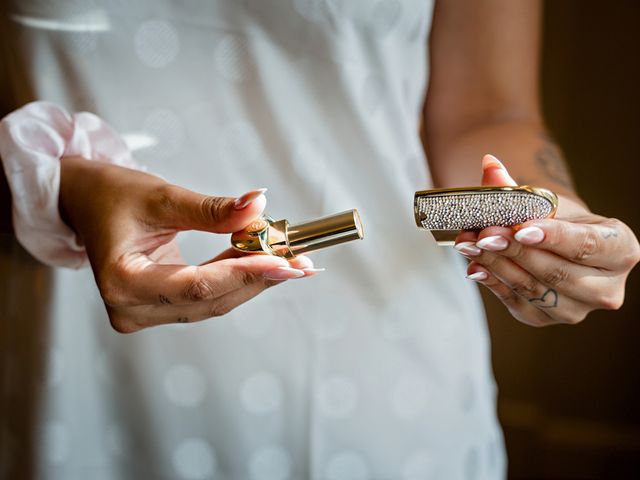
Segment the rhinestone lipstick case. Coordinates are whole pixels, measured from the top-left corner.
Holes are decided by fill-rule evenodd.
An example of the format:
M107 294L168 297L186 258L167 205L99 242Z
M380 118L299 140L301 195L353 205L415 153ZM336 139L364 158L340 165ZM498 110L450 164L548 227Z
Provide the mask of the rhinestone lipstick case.
M490 186L425 190L416 192L414 199L414 215L418 227L429 230L439 245L453 245L456 237L463 230L479 230L492 226L508 227L518 225L530 220L552 217L557 210L558 200L554 193L546 189L523 185L506 187Z

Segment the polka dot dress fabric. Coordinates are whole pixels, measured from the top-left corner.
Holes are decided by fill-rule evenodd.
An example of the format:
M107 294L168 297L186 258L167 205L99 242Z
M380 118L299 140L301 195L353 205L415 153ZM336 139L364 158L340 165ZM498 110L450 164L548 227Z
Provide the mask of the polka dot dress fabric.
M254 188L268 187L268 212L274 217L302 220L358 207L365 226L365 240L315 253L314 262L328 271L311 279L288 282L271 289L226 316L195 324L164 326L124 336L111 331L90 271L56 270L46 349L47 366L38 403L36 477L48 480L139 478L246 480L460 480L505 478L504 448L497 420L487 331L477 291L463 279L464 262L448 250L435 245L413 225L411 202L413 190L431 186L418 132L420 106L428 82L426 40L431 23L432 3L424 0L255 0L123 1L14 0L0 5L4 30L0 33L13 55L1 59L17 85L28 86L35 98L59 103L70 111L90 110L118 129L148 171L194 191L232 197ZM228 246L228 236L189 232L177 237L184 256L192 263L204 262ZM28 433L9 431L2 438Z

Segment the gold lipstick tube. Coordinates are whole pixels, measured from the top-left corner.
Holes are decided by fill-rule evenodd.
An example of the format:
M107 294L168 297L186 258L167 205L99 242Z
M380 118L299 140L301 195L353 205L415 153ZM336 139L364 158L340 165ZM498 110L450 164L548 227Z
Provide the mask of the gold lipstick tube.
M430 231L439 245L453 245L458 234L464 230L479 230L492 226L501 226L506 227L515 226L534 219L540 219L554 216L558 205L558 197L548 189L524 186L493 186L435 189L415 192L414 201L414 213L417 226Z
M292 258L301 254L354 240L358 240L364 237L362 222L356 209L317 219L296 224L291 224L286 220L275 221L270 217L265 215L253 222L243 230L232 235L231 242L234 249L246 253L270 254L286 258Z

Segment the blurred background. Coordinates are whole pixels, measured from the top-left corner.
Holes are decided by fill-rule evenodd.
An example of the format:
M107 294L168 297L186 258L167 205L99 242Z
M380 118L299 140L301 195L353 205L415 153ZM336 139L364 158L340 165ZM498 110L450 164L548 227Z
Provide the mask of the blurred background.
M505 433L510 463L510 478L598 478L605 479L640 478L640 268L635 268L629 279L625 305L617 312L595 312L581 325L533 329L513 321L502 306L485 294L493 343L494 370L499 388L499 412ZM598 1L592 0L547 0L545 4L545 23L543 57L543 77L544 109L550 130L564 150L581 196L596 213L621 219L640 235L640 158L638 151L640 132L640 2L633 0Z
M636 268L629 279L626 304L617 312L596 312L582 325L536 329L519 324L491 296L485 295L493 344L494 369L499 387L499 412L505 433L510 462L510 478L592 478L605 479L640 478L640 269ZM640 234L640 162L637 151L640 128L640 2L634 0L547 0L545 14L543 76L544 106L550 130L564 148L580 192L595 213L620 218ZM47 309L49 271L29 257L9 235L0 235L0 272L11 272L10 288L0 288L0 302L9 316L18 309L28 309L35 322ZM20 334L21 325L0 321L0 350L8 354L12 351L32 352L32 362L18 367L28 379L34 377L26 371L40 371L39 339ZM34 385L0 398L0 415L10 412L34 411L24 403L34 401ZM40 295L26 302L20 297L20 286L36 282ZM32 439L21 438L13 451L28 457ZM2 364L6 374L17 374L17 365ZM29 421L14 413L8 423ZM2 338L18 339L9 345ZM25 459L14 459L21 464L29 463Z

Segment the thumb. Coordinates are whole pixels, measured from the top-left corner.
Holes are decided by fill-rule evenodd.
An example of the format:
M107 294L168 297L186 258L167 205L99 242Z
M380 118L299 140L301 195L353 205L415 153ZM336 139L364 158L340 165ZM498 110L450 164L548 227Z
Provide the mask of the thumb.
M160 223L167 227L174 228L178 230L197 230L218 233L231 233L241 230L262 214L266 205L266 199L264 195L266 188L252 190L236 198L203 195L177 186L171 186L164 195L163 204L155 211L160 211Z
M482 159L482 186L516 186L517 182L510 176L507 170L501 162L493 155L487 154Z

